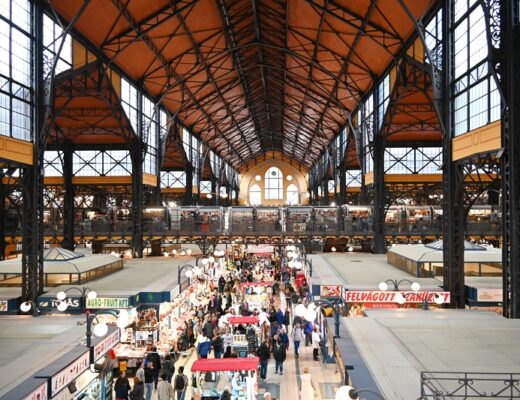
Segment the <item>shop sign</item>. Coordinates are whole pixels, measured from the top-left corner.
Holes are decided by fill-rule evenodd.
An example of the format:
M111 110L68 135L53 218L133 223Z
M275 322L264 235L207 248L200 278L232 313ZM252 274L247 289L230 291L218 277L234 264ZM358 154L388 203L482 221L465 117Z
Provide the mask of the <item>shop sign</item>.
M185 291L190 285L190 279L186 279L185 281L181 282L180 287L180 291L181 293Z
M48 398L48 382L46 381L43 383L36 389L30 394L24 397L22 400L47 400Z
M450 303L450 292L440 291L421 291L417 292L409 291L345 291L344 300L347 303L397 303L397 296L400 294L404 295L406 299L406 303L422 303L426 300L430 303L434 303L436 294L440 296L444 304Z
M272 254L274 251L274 246L270 245L248 245L247 250L248 253L259 254Z
M114 330L114 332L106 337L104 339L94 346L94 359L95 361L108 352L112 348L120 341L120 328Z
M180 286L176 286L175 288L170 291L170 301L173 301L180 293Z
M0 303L0 312L7 312L8 310L8 301L6 300L1 300Z
M320 296L323 297L333 297L337 298L341 297L342 290L342 286L340 285L321 285L320 290Z
M87 299L86 304L86 308L97 309L118 309L129 308L130 306L129 298L100 298L98 297L94 299Z
M79 358L64 369L55 375L51 379L51 396L54 397L58 393L77 377L84 371L89 367L90 361L90 355L88 351Z
M39 300L38 305L39 309L50 309L57 308L59 300L55 299L46 298ZM62 301L66 301L69 309L79 309L81 306L81 298L79 297L68 297Z
M502 302L503 300L503 289L501 288L478 288L477 291L477 302Z
M76 389L75 394L79 394L93 382L98 376L98 374L90 371L91 370L85 370L79 377L74 380L74 385ZM52 400L70 400L72 396L68 388L62 389L62 391L52 398Z

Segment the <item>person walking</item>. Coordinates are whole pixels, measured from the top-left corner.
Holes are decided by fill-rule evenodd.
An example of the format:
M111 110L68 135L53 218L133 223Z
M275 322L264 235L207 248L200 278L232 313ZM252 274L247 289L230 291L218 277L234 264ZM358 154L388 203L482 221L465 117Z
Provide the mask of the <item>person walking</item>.
M211 343L212 347L213 347L214 355L215 358L221 358L222 354L223 346L223 340L222 336L220 336L218 332L217 332Z
M171 385L168 381L168 377L166 373L161 374L161 380L158 385L157 390L157 400L174 400L175 396L175 393Z
M121 372L120 376L117 379L114 386L116 400L128 400L129 398L129 392L131 388L130 384L125 372Z
M317 397L317 392L315 387L312 381L312 378L307 367L305 367L303 371L304 373L300 375L301 383L300 400L313 400Z
M147 363L152 363L153 365L154 379L154 385L155 389L157 389L158 381L159 381L159 377L162 365L161 364L161 359L156 346L153 346L152 351L150 351L147 355Z
M154 376L155 376L153 364L154 363L148 362L146 367L145 370L145 382L144 380L146 391L146 400L152 400L153 393L154 387Z
M308 345L312 343L312 339L313 325L311 321L306 321L304 326L305 342L305 346L310 346Z
M270 352L269 347L267 341L263 341L259 347L257 351L257 354L260 360L260 377L264 382L266 379L267 369L268 363L270 356Z
M145 400L145 389L143 381L142 381L136 376L134 379L134 387L131 393L130 394L130 400Z
M140 365L136 372L136 375L135 375L143 385L144 388L145 377L144 360Z
M283 376L283 364L286 358L286 350L285 346L281 343L280 337L276 337L276 340L273 346L273 354L275 361L275 374L281 373L279 374Z
M170 354L167 354L163 363L162 362L163 373L167 375L167 380L171 385L172 378L175 372L175 367L174 362L171 357Z
M284 328L283 327L280 331L279 336L281 343L285 348L287 351L289 348L289 343L290 343L288 334L286 333L286 329Z
M292 336L292 337L294 344L295 357L299 359L299 351L300 343L305 340L305 337L302 329L300 325L296 324L293 329Z
M198 344L197 351L200 358L204 358L204 359L208 358L208 355L211 349L211 340L207 337L205 336L204 332L202 332L198 339Z
M311 336L312 340L313 358L314 361L319 361L319 351L321 338L320 334L318 330L318 326L314 326L314 329Z
M180 366L178 370L178 373L175 379L174 384L174 389L177 394L177 400L184 400L186 391L188 386L188 378L184 373L184 366Z

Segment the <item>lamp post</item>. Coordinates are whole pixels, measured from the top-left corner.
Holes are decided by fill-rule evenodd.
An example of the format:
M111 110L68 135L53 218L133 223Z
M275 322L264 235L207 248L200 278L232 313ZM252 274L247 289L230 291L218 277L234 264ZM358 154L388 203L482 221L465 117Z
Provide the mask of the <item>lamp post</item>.
M57 305L57 309L60 311L66 311L68 307L68 303L65 301L68 292L75 290L81 294L81 299L83 303L82 306L86 309L86 298L91 300L97 298L97 293L86 286L81 288L77 287L70 287L65 290L58 292L56 296L58 300Z
M340 298L336 300L329 300L323 299L317 300L311 303L306 308L303 304L299 304L295 309L295 314L304 318L309 321L315 321L317 314L314 309L322 305L326 305L333 308L334 312L335 335L333 336L336 338L340 338L339 330L340 324L340 304L344 304L343 300Z
M191 265L192 264L186 264L182 266L181 266L178 271L178 282L179 286L181 282L182 272L186 269L188 269L186 275L189 279L194 274L198 276L202 273L202 271L199 267Z
M99 310L93 313L86 313L86 344L89 349L92 345L92 334L99 337L103 337L108 332L108 326L104 323L99 322L98 316L103 315L109 315L113 316L117 318L116 325L121 329L125 328L128 325L129 321L128 313L124 310L106 309L108 310ZM92 327L95 320L97 323L92 330Z
M359 399L359 393L369 393L375 396L381 400L385 400L385 398L378 392L374 390L364 388L356 389L350 386L341 386L337 391L335 396L335 400L354 400Z
M382 282L379 285L379 290L384 291L388 290L388 284L390 283L394 286L394 290L398 291L399 290L399 286L404 282L412 284L411 285L411 289L415 292L419 291L421 287L419 283L418 282L414 282L408 279L395 280L393 279L387 279L386 281Z

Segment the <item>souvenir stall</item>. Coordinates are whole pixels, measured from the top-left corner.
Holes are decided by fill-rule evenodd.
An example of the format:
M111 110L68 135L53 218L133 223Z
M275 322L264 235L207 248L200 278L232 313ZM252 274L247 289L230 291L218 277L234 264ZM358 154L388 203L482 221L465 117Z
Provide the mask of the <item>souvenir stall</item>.
M252 327L254 330L256 338L256 344L255 349L260 343L261 338L260 335L259 322L259 318L252 316L245 316L235 315L227 318L227 322L233 327L233 341L232 348L237 351L239 357L247 357L249 352L248 351L248 338L246 332Z
M253 311L253 310L257 309L259 311L263 309L269 309L272 292L272 282L242 282L241 285L244 301L248 302L249 310Z
M201 400L218 400L225 389L228 388L232 396L232 400L256 400L258 391L257 374L257 370L259 363L259 357L252 357L250 358L205 359L196 360L193 364L191 370L195 377L196 386L199 388L202 394Z

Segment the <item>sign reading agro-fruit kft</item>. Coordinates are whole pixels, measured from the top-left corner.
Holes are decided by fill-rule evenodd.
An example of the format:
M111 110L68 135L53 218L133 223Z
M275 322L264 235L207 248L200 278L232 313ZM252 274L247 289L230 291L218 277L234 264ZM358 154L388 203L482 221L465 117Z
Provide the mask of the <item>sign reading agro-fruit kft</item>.
M97 309L116 309L129 308L130 306L129 298L101 298L99 297L94 299L87 299L86 308Z

